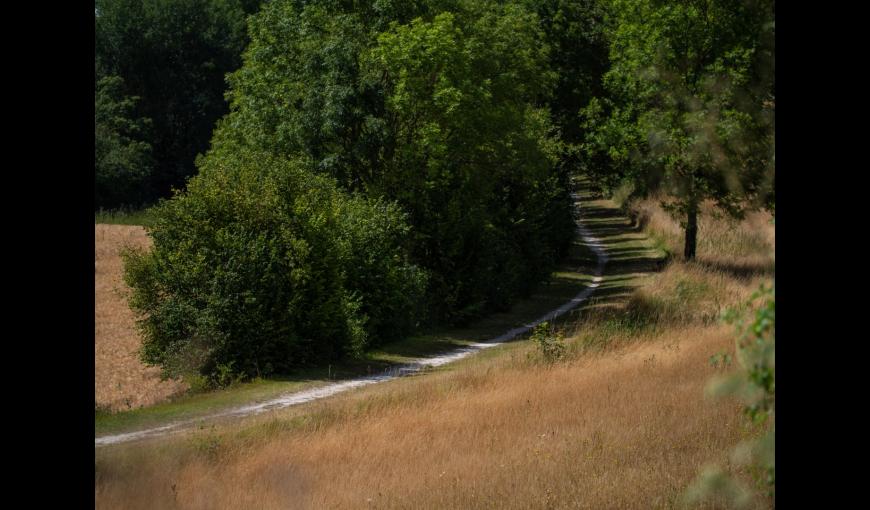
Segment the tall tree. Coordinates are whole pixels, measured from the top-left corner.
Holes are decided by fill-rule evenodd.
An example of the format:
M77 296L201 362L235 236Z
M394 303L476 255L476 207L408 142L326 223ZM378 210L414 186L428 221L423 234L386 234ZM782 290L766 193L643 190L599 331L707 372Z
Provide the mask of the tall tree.
M553 132L545 107L556 77L548 68L548 49L537 16L517 2L485 2L462 0L435 0L427 2L353 2L273 0L251 22L251 40L242 69L230 76L232 110L215 133L214 146L230 141L285 157L303 156L313 171L333 176L347 189L398 202L409 213L411 248L416 263L430 271L430 298L437 318L460 321L506 305L546 274L570 241L573 230L565 176L556 172Z
M593 101L586 110L586 126L594 130L586 145L590 173L611 185L620 180L629 180L640 190L662 189L670 199L666 205L679 219L685 230L684 257L689 260L696 256L700 203L712 198L722 210L739 217L751 199L772 205L774 103L773 58L774 1L762 0L683 0L666 2L661 0L613 0L610 5L611 70L604 76L608 97Z
M438 300L472 316L491 306L502 307L549 271L563 241L570 240L572 227L564 198L564 186L554 171L555 158L547 134L552 128L546 108L535 108L535 100L548 96L556 76L548 70L547 55L535 15L515 6L472 10L473 15L441 13L428 22L420 19L381 34L365 65L370 77L375 77L386 98L384 127L391 141L389 158L383 161L381 173L369 184L369 189L397 200L409 211L416 227L416 255L435 270Z
M207 149L215 121L228 111L224 96L226 88L225 75L239 67L246 38L246 10L255 10L256 2L236 0L95 0L95 48L98 73L122 77L125 95L140 97L135 113L152 120L151 143L154 159L154 168L149 179L148 200L168 196L172 187L183 187L185 180L195 172L195 157Z
M115 208L139 203L144 198L143 190L147 185L153 163L151 156L151 145L147 142L150 119L136 118L133 113L139 97L128 97L123 94L123 80L118 76L102 77L95 85L95 202L105 207Z
M578 119L581 109L587 106L591 98L603 95L604 91L602 78L608 67L608 47L604 22L605 12L603 0L520 0L538 15L546 41L550 48L549 56L551 68L558 76L553 95L548 102L556 125L560 130L562 140L570 144L579 143L584 137L584 130Z

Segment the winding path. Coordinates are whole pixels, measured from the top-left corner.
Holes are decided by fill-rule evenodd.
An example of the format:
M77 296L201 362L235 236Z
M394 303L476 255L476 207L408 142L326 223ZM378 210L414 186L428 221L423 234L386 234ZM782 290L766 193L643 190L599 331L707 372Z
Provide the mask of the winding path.
M333 383L314 389L291 393L268 401L238 407L195 419L174 422L164 426L127 433L103 436L95 438L95 447L126 442L139 439L164 435L205 419L254 415L270 410L296 405L320 399L356 388L387 381L419 372L427 368L441 366L466 357L481 350L500 345L528 332L540 323L555 319L575 308L588 299L603 280L603 273L608 257L601 243L582 222L578 211L577 224L577 232L586 245L596 254L598 262L592 282L586 288L565 304L534 321L510 330L499 336L484 342L474 343L462 348L437 356L422 358L411 363L395 367L381 375L361 377L340 382ZM580 201L579 194L571 193L578 210Z

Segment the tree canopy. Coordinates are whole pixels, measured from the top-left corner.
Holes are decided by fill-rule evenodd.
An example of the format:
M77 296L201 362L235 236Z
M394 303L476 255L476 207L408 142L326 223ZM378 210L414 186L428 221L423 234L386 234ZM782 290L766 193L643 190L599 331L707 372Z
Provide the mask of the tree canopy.
M95 85L95 172L94 181L96 202L107 207L118 207L129 203L141 201L153 163L150 144L147 142L150 123L149 119L136 118L134 112L138 97L130 97L123 95L123 80L116 76L108 76L100 79Z
M146 336L145 359L172 371L189 365L210 376L231 369L251 376L355 354L428 325L461 324L493 311L505 310L549 275L574 240L570 175L584 173L606 190L629 184L637 194L659 192L686 229L685 258L695 257L699 205L708 198L738 217L746 207L774 205L774 5L772 0L415 0L273 0L268 2L221 0L103 0L97 3L95 72L97 201L114 204L174 195L154 208L153 251L128 254L127 275Z
M428 2L395 9L392 4L276 1L267 5L251 22L251 39L242 68L230 76L232 109L215 134L216 151L224 138L284 157L301 154L311 163L310 170L332 176L347 189L398 202L409 214L412 257L431 272L430 295L435 318L455 320L474 317L487 310L502 308L543 276L567 246L573 228L565 176L554 172L555 141L544 101L550 96L556 76L548 67L548 51L536 15L517 4L489 2Z
M197 162L199 173L185 189L156 208L152 252L129 255L127 279L136 292L133 304L143 315L147 361L173 367L192 358L204 373L216 373L229 364L249 375L334 359L407 333L422 324L461 323L493 310L503 310L547 276L571 242L574 227L566 171L557 169L558 140L546 106L558 76L549 69L548 48L536 14L516 3L458 1L407 3L273 0L249 20L249 42L240 69L228 76L231 112L217 124L210 149Z
M585 125L593 132L585 142L588 170L609 187L628 180L640 191L663 190L671 200L666 205L680 218L686 230L685 258L695 258L698 205L708 197L729 214L740 216L745 205L754 201L769 205L773 203L773 173L774 157L773 2L732 0L631 1L613 0L609 5L610 69L605 76L606 96L594 99L585 110Z
M207 150L215 122L229 110L223 96L226 90L225 74L238 68L246 40L245 15L257 8L257 2L233 0L95 0L95 81L107 76L120 76L119 94L139 98L131 114L150 121L151 128L146 141L151 147L153 162L148 173L126 184L131 194L118 195L113 202L103 202L103 194L96 197L95 207L116 207L119 200L126 205L137 206L170 196L172 187L182 188L187 178L195 173L195 157Z

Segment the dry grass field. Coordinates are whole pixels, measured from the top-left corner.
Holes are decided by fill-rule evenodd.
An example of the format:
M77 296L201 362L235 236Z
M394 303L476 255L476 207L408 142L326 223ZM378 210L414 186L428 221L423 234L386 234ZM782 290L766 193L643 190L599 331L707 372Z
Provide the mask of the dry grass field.
M122 262L119 251L125 246L146 247L150 241L141 226L95 224L95 402L98 407L114 411L132 409L157 403L185 389L181 382L160 380L158 368L143 366L136 353L141 341L135 327L135 320L123 294L127 289L122 279Z
M122 452L126 462L110 461L121 468L97 482L97 508L636 508L674 507L682 490L706 462L723 462L742 434L735 403L705 401L701 389L713 372L706 359L731 345L730 330L719 328L711 331L675 330L651 344L640 344L602 356L592 356L550 368L514 366L475 367L391 389L386 395L358 394L334 403L336 416L322 426L270 435L259 444L218 444L211 455L205 447L189 459L173 459L169 466L155 462L146 450Z
M711 366L711 355L734 351L734 331L717 320L720 310L746 299L761 282L773 278L773 230L763 215L738 223L707 217L701 224L698 261L690 264L674 261L620 301L603 297L566 329L566 359L548 364L529 341L509 344L467 359L446 370L397 380L232 425L157 440L96 451L95 490L97 508L630 508L679 508L684 490L708 462L726 466L735 444L755 433L743 420L738 402L705 398L704 389L711 377L725 369ZM679 227L651 200L631 206L643 214L647 232L673 252L682 253ZM733 473L748 480L749 473L732 469Z

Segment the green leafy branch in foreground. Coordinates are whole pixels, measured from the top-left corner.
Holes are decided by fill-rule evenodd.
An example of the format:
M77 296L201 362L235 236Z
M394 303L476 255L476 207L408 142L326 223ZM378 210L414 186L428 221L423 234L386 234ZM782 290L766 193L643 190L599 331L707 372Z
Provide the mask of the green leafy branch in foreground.
M732 453L731 460L735 466L748 466L771 501L775 501L775 282L769 289L763 284L744 307L728 310L724 315L725 322L736 325L738 333L736 353L739 369L732 374L713 379L707 387L708 394L718 397L729 395L739 397L744 403L744 410L753 425L768 429L761 437L741 443ZM688 489L686 495L686 502L690 504L721 497L732 508L747 508L754 500L752 491L717 467L708 467ZM760 307L752 306L760 300Z

